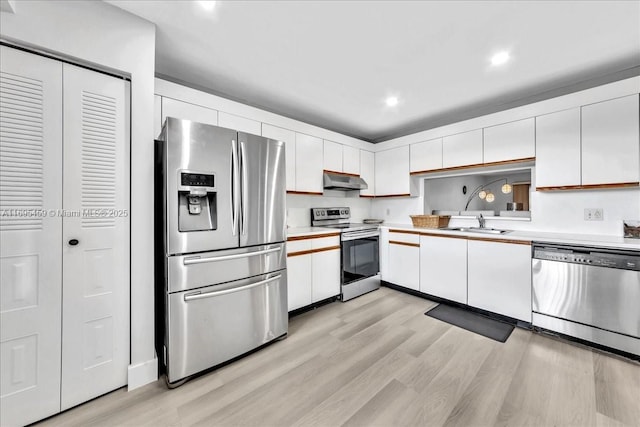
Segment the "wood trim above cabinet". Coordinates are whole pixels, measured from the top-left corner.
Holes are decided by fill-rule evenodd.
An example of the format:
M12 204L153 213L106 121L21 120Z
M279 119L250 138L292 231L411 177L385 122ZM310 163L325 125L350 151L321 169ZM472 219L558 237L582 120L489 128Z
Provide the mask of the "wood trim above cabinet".
M377 196L371 195L362 195L362 194L358 196L361 198L374 198Z
M467 236L467 240L484 241L501 243L526 245L531 246L531 241L521 240L506 239L496 238L490 238L470 236Z
M323 173L329 173L342 175L346 176L359 177L361 176L359 174L355 174L343 172L331 170L325 170L327 169L323 170Z
M481 163L468 165L456 166L444 168L434 169L419 171L410 172L410 175L419 175L423 174L444 172L468 169L487 167L507 165L534 162L536 157L529 157L527 158L516 159L510 160L500 161L485 163Z
M469 239L465 236L460 235L442 234L431 233L425 232L421 232L420 235L423 236L436 237L447 238L462 239L466 240Z
M640 186L640 182L628 182L624 183L597 184L581 185L557 186L540 187L536 187L536 191L550 191L573 190L579 190L586 189L584 190L601 189L612 189L621 188L638 187Z
M322 196L324 194L321 192L309 192L299 191L287 190L286 193L289 194L308 195L318 195Z
M295 236L289 237L288 236L287 241L292 241L307 240L320 238L331 237L335 237L340 236L340 231L335 233L314 234L310 235Z
M287 254L287 257L292 257L310 254L320 252L335 250L340 250L340 246L339 245L337 246L333 246L327 247L301 251L293 252Z
M397 194L383 195L379 195L373 196L376 198L384 198L403 197L409 197L412 195L409 193L403 193L401 194Z
M389 232L391 233L410 234L419 235L422 233L419 231L410 230L396 229L389 229Z
M406 246L415 247L420 247L420 244L414 243L405 242L392 240L389 240L389 244L393 244Z

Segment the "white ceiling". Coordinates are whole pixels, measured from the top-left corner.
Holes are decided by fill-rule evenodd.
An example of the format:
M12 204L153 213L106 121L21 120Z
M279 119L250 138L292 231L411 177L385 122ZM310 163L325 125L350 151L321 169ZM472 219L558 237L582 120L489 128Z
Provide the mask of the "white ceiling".
M495 111L584 86L640 73L640 1L233 1L218 1L212 14L205 12L197 2L187 1L108 1L157 25L156 72L160 76L293 118L363 139L375 142ZM512 60L501 68L490 66L490 57L499 50L510 50ZM386 107L384 99L395 94L401 101L395 108Z

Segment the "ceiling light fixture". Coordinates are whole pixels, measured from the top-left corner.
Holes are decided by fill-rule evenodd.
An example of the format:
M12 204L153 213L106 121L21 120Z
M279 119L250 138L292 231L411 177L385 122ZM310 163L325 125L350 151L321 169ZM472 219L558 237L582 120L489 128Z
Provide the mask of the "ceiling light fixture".
M389 96L385 101L387 106L392 107L396 106L397 105L399 101L397 97L393 96Z
M502 51L497 53L491 58L491 62L493 66L497 66L505 64L510 58L509 52L505 51Z
M212 0L200 0L198 2L203 9L208 12L212 12L215 8L216 4L216 1Z

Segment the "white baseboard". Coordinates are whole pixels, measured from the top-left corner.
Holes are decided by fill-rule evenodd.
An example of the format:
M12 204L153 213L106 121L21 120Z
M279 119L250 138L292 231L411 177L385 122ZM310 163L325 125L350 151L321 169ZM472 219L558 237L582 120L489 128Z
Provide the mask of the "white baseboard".
M129 365L128 370L128 391L130 391L155 381L158 379L158 359L154 357L154 359L133 365Z

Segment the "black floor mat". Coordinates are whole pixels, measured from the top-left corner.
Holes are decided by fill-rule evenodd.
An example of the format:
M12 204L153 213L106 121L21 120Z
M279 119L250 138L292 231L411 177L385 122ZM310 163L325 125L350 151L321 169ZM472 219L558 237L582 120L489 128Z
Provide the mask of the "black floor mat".
M505 342L508 338L514 329L512 325L477 314L470 311L444 304L440 304L434 308L429 310L424 314L453 325L484 336L491 339L501 342Z

